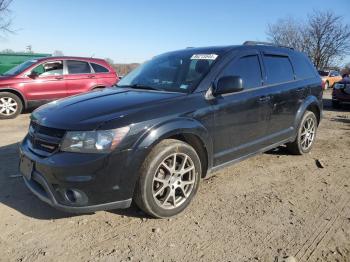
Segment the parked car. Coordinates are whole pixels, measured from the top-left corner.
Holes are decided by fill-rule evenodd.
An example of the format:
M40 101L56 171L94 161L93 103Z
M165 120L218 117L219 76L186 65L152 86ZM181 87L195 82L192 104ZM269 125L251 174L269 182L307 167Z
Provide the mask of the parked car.
M318 71L321 77L322 81L323 88L326 90L331 87L333 87L335 83L339 82L342 78L339 72L335 70L331 70L329 71Z
M75 212L86 212L129 207L133 200L144 211L151 216L163 218L178 214L188 206L196 193L201 179L228 165L284 144L293 154L307 154L314 144L317 127L321 119L322 105L322 93L321 80L316 70L304 54L291 49L250 42L240 46L190 48L157 56L137 68L124 77L116 87L72 97L45 105L33 112L29 132L20 145L20 171L28 188L43 201L61 210Z
M350 103L350 78L348 77L344 77L340 82L336 83L332 92L332 106L335 108L340 108L342 103Z
M46 58L34 59L25 62L11 69L0 76L0 119L5 119L14 118L18 115L25 109L35 107L54 100L81 93L114 85L118 80L118 76L112 67L105 61L101 59L74 57L50 57Z

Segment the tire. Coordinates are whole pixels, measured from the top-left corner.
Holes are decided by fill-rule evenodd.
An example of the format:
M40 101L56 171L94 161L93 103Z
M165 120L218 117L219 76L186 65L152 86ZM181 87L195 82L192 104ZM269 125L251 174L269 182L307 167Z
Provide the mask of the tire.
M22 100L16 95L12 93L8 92L1 92L0 95L0 119L11 119L15 118L22 112L23 106Z
M170 139L165 139L155 146L146 158L140 170L140 176L135 189L134 200L139 208L149 215L156 218L164 218L174 216L180 213L188 206L198 190L201 176L201 162L195 150L189 145L181 141ZM174 157L176 161L175 171L185 170L185 173L175 172L173 168Z
M340 102L335 100L332 100L332 107L336 109L339 109L341 106Z
M296 139L292 142L287 144L287 149L293 154L298 155L302 155L310 152L314 143L316 135L318 122L316 117L314 113L310 111L306 111L300 123Z
M329 88L329 83L330 82L326 81L324 90L330 89Z
M102 87L97 87L91 90L94 91L99 91L105 89L105 87L104 87L100 86Z

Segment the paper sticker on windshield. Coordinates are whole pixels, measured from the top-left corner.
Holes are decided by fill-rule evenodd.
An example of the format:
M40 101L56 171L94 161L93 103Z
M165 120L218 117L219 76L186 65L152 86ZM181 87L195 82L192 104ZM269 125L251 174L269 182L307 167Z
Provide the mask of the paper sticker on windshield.
M194 54L191 58L191 60L215 60L218 56L219 55L213 54Z

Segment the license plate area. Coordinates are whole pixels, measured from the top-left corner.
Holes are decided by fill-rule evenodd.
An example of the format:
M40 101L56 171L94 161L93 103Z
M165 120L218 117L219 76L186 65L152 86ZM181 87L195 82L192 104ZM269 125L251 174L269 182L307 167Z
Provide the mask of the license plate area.
M21 174L29 180L30 179L31 179L34 164L33 161L32 161L23 155L20 160L20 162L19 169Z

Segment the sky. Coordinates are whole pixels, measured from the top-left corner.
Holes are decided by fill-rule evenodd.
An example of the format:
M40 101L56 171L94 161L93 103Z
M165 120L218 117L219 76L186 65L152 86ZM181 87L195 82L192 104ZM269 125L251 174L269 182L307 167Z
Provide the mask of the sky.
M304 19L314 10L330 10L344 17L344 22L350 25L350 0L336 0L332 1L320 0L238 0L175 0L171 1L163 0L135 0L131 1L97 0L13 0L11 7L15 34L10 34L0 40L0 50L8 48L17 51L24 51L27 45L31 45L34 52L51 53L55 50L60 50L66 55L110 58L116 63L123 63L142 62L158 54L187 47L240 44L247 40L266 40L266 31L268 23L274 23L280 18L291 16L297 19Z

